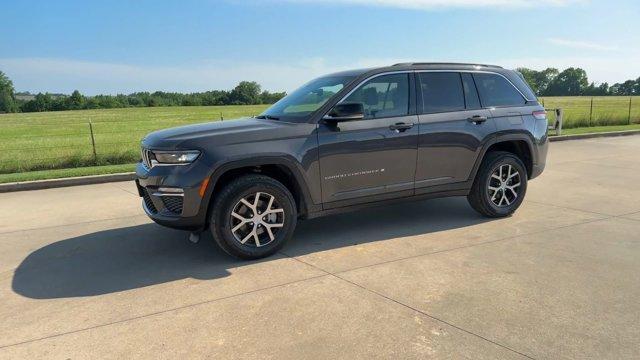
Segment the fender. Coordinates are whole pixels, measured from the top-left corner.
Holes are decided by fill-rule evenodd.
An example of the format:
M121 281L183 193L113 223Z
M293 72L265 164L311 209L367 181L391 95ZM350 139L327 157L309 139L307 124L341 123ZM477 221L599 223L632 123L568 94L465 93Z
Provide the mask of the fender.
M485 142L479 155L477 158L468 180L472 182L474 180L482 162L488 150L492 145L503 142L514 141L523 141L526 143L532 158L532 163L536 165L538 155L533 144L533 140L531 135L526 133L504 133L500 134L494 135Z
M299 163L290 155L282 153L275 153L266 155L229 159L215 166L209 177L210 181L201 204L201 211L208 214L213 194L213 190L223 174L231 170L247 167L263 165L278 165L286 167L293 175L295 184L301 194L300 214L307 214L311 211L316 211L316 207L321 207L314 204L311 198L306 177Z

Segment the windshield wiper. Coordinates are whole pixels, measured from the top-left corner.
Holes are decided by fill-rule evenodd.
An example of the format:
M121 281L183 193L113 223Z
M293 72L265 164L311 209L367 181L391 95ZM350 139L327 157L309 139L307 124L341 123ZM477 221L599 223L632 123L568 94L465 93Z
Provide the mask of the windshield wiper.
M266 119L275 120L279 120L280 118L275 116L269 115L260 115L255 117L255 118L260 119Z

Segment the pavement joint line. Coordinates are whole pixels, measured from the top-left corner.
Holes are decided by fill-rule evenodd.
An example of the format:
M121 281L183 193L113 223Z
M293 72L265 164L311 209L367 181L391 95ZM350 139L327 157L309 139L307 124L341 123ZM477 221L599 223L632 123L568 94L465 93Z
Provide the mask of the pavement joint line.
M339 271L334 273L323 268L309 263L296 257L281 251L279 253L309 266L310 266L346 282L370 292L412 310L439 322L446 324L459 330L487 341L493 344L513 352L533 360L534 358L525 354L477 334L422 311L400 301L392 298L373 290L344 278L338 275L356 270L373 267L406 260L463 249L495 243L515 239L520 237L538 234L542 233L586 224L595 222L608 220L617 217L608 215L605 218L593 219L587 221L560 226L533 232L525 234L521 234L484 242L426 253L377 263Z
M64 227L78 225L90 224L95 223L106 221L111 221L116 220L133 218L138 217L147 217L143 214L137 214L139 215L134 215L119 217L103 219L93 220L81 222L65 224L47 226L36 228L32 228L13 230L5 232L0 232L0 235L3 235L23 232L32 231L43 230Z
M459 250L501 242L511 240L525 236L534 235L550 231L559 230L565 228L582 225L594 222L608 220L615 217L612 216L607 218L594 219L578 223L560 226L543 230L523 234L519 234L493 240L446 249L439 250L410 256L362 266L352 268L336 272L336 274L346 273L352 271L397 262L427 256L434 255Z
M597 158L593 158L586 160L569 160L557 162L550 163L551 166L556 165L574 162L591 161L604 160L612 158L617 158L621 156L619 155L608 155L610 156L606 156Z
M607 217L614 217L619 216L621 215L616 215L597 212L569 207L554 204L527 199L526 201L540 205L542 205L554 207L566 210L578 211L579 212L587 213L604 216Z
M323 274L301 279L295 280L283 283L261 288L251 290L235 294L207 300L163 310L158 311L128 318L78 329L27 340L5 345L0 345L0 350L8 348L27 344L45 340L55 338L87 331L138 320L177 311L195 307L229 299L273 289L307 281L321 278L329 276L329 274Z
M483 336L444 320L412 306L378 292L346 279L334 274L331 274L339 279L369 292L413 311L429 318L435 321L443 323L458 330L481 339L492 344L522 356L529 359L536 359L532 357L508 346L502 344Z
M640 219L636 219L628 217L625 217L632 214L625 214L627 215L623 215L616 217L618 218L626 220L628 220L640 222Z
M548 171L558 172L566 174L571 174L582 178L586 175L589 176L593 174L586 174L578 173L574 171L565 169L555 168L556 169L551 169ZM608 167L618 169L630 169L628 168L613 166L603 165L590 163L584 163L583 164L602 167ZM630 178L635 180L637 178L629 177L625 175L624 178ZM579 161L577 162L574 163L581 163L583 162Z
M139 195L138 194L125 189L119 186L115 184L117 183L110 183L108 184L123 191L132 195L136 195L134 196L139 197Z
M346 279L337 274L344 273L359 269L377 266L409 259L483 245L516 238L523 236L531 235L563 228L616 218L618 216L611 216L607 218L597 219L588 221L544 230L537 232L522 234L481 243L422 254L354 268L333 273L324 269L282 252L279 253L289 258L316 269L324 273L323 275L319 275L262 288L247 291L227 296L216 298L150 313L97 325L60 333L0 346L0 350L35 342L110 326L164 314L228 299L303 282L328 276L331 276L360 288L437 321L479 338L500 347L513 352L530 359L535 359L525 354L453 324L406 304Z
M631 168L616 165L604 164L599 164L591 162L593 160L580 160L576 162L584 163L586 165L593 165L597 166L608 167L618 169L623 169L628 170ZM557 170L561 171L563 170L555 169L553 170Z
M307 265L326 273L326 274L353 286L357 287L393 303L427 317L437 322L445 324L458 330L481 339L497 346L525 357L529 359L534 359L534 358L509 347L487 338L483 336L455 325L423 311L371 289L337 275L338 273L333 273L324 269L282 252L278 252L303 264Z
M566 207L559 205L536 201L534 200L525 200L528 202L534 203L536 204L550 206L563 209L581 212L594 214L604 216L607 218L619 218L633 220L637 219L631 219L624 217L627 216L632 215L640 213L640 211L634 211L617 215L608 214L579 209L568 207Z

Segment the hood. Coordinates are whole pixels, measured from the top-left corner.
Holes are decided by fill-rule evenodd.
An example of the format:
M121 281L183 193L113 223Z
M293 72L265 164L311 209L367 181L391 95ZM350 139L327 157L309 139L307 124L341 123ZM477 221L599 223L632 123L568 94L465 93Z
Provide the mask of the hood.
M164 149L184 149L201 147L203 142L209 143L214 136L217 143L225 144L237 142L246 142L255 137L250 135L259 133L270 134L275 131L284 127L289 127L294 124L278 121L250 118L243 118L241 119L219 121L176 127L153 132L147 135L142 141L142 145L147 148Z

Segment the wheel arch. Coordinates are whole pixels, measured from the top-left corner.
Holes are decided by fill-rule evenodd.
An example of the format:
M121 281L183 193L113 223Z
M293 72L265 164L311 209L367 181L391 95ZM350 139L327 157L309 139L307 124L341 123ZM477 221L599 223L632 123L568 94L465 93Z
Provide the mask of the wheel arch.
M287 155L279 156L270 156L254 157L229 161L217 167L211 175L202 203L206 208L202 209L207 215L206 221L208 226L209 217L215 193L219 192L224 186L237 177L247 174L261 174L272 177L282 183L293 195L298 211L299 217L304 217L308 214L310 205L312 202L307 183L302 171L298 167L294 161L284 157Z
M482 150L481 154L478 158L474 167L470 180L474 179L484 159L488 153L495 151L504 151L509 152L517 156L524 163L527 173L527 177L531 178L533 171L533 166L536 162L536 153L534 149L533 141L529 136L522 134L508 134L495 137L486 143Z

